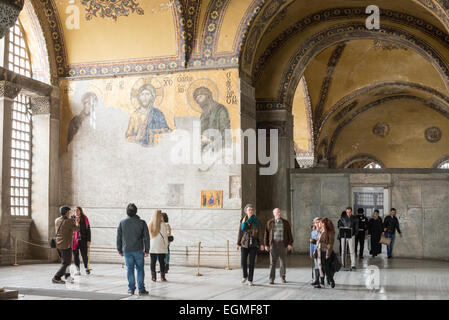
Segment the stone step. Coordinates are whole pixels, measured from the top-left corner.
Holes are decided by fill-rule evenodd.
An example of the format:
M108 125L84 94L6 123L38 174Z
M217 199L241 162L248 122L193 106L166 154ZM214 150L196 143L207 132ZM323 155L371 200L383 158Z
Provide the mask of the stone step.
M0 300L17 299L18 297L18 292L17 290L13 290L3 289L3 291L0 291Z

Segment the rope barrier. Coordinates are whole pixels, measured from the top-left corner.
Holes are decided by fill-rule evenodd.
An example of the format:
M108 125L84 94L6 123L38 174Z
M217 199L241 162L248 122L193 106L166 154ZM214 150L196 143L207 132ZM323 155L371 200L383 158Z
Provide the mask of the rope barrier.
M18 241L25 243L29 245L46 249L54 249L52 248L47 246L43 246L11 236L11 238L13 238L15 243L14 248L14 262L13 266L19 266L18 261ZM229 240L227 240L226 247L226 256L227 260L225 270L232 270L230 266L230 251ZM199 242L198 245L198 255L197 268L197 272L196 276L203 276L200 272L201 250L201 242ZM88 247L88 270L91 270L90 263L90 247ZM188 250L188 246L186 246L186 256L190 255L189 254ZM123 262L122 264L122 268L124 268L125 264Z

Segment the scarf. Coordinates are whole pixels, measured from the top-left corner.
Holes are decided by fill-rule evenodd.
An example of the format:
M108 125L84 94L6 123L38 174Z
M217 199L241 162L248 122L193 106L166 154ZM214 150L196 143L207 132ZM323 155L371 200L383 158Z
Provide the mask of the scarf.
M72 248L74 250L76 250L78 248L79 242L81 238L81 232L79 231L75 231L74 233L73 231ZM89 222L87 217L85 215L85 224L87 228L89 226Z
M245 224L248 223L251 225L253 225L257 227L258 227L259 224L257 219L254 215L252 216L247 220L243 222L242 222L241 226L241 230L243 231L245 227Z

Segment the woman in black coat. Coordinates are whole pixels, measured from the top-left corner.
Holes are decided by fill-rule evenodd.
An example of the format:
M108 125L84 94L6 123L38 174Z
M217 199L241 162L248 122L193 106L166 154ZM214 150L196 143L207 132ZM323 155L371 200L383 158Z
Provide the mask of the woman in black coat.
M371 247L370 254L374 257L375 257L382 252L382 246L379 242L381 238L381 234L383 233L383 225L382 220L379 216L379 211L375 209L373 216L373 218L369 220L368 225L368 234L370 238L371 243Z

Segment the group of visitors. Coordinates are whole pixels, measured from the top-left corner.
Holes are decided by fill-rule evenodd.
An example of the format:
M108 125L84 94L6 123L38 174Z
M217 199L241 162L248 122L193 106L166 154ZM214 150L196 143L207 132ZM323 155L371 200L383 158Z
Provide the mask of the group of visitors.
M251 204L247 204L244 209L244 215L240 222L236 249L241 251L241 263L243 274L242 284L248 282L249 287L253 285L255 262L258 250L270 252L270 264L269 283L274 285L276 265L280 259L280 274L282 282L286 284L286 260L287 252L292 250L293 238L289 222L281 217L280 208L273 209L273 218L267 222L264 233L260 222L255 215L255 207ZM358 216L352 215L352 208L348 207L342 214L338 222L339 231L337 236L340 246L341 261L346 262L346 247L349 247L351 262L350 270L356 270L356 252L360 244L359 258L363 260L365 237L366 233L370 239L370 254L375 257L382 252L381 237L391 238L391 243L387 245L388 258L392 257L396 229L402 237L399 226L399 222L396 216L396 209L392 208L390 214L383 222L379 215L379 210L375 210L371 219L365 217L363 208L358 208ZM335 285L334 274L340 270L342 265L337 255L333 250L336 233L333 222L328 218L316 218L313 222L310 238L310 256L314 263L314 275L312 283L317 289L325 285L324 278L328 279L326 283L334 289Z
M270 253L270 266L269 283L274 284L277 260L280 261L280 276L283 283L286 283L286 260L287 252L292 250L293 238L290 223L285 219L281 218L281 212L279 208L273 209L273 218L267 222L264 233L260 223L255 214L255 207L251 204L247 204L244 209L245 215L240 222L237 243L237 250L241 250L241 263L243 271L243 276L242 283L248 282L248 286L254 286L253 282L255 261L258 250L264 250Z
M399 226L399 221L396 216L396 209L391 207L390 215L386 216L383 222L379 214L379 210L375 210L371 219L369 219L365 216L363 207L357 210L357 216L353 215L351 207L347 207L346 211L342 212L340 220L338 221L340 246L340 250L342 259L345 263L346 251L347 247L349 248L351 265L351 270L356 269L356 260L358 245L360 245L358 255L359 259L363 259L365 236L368 235L370 247L370 256L375 257L382 252L382 247L381 240L382 236L386 238L390 238L391 242L387 246L387 254L388 258L392 258L393 249L396 231L403 237Z
M72 214L72 208L65 206L59 208L60 216L55 222L56 234L55 239L57 252L61 260L61 267L52 279L52 283L63 284L67 281L72 283L74 280L70 272L70 266L72 262L72 255L73 255L76 268L76 275L81 275L80 266L80 252L84 265L86 274L90 274L88 251L91 241L91 231L89 221L82 208L77 206ZM61 280L64 275L65 281Z
M146 257L150 256L150 268L153 283L157 281L156 263L159 262L160 270L160 281L165 282L169 268L170 244L173 240L167 214L159 210L155 210L148 225L137 214L137 206L131 202L126 208L127 218L121 220L117 230L116 244L118 253L124 258L127 266L128 292L132 296L136 290L135 270L137 270L137 287L139 295L148 295L144 285L145 273L144 266ZM270 263L269 284L274 284L277 262L280 261L280 275L282 283L286 283L286 254L293 249L293 238L290 223L281 217L280 208L273 209L273 218L268 221L264 229L255 214L255 207L251 204L247 204L244 209L244 215L240 222L236 249L241 251L241 264L243 271L243 278L241 282L253 286L255 262L258 250L270 253ZM363 208L359 208L357 216L352 214L352 208L348 207L342 214L338 222L339 233L337 237L340 245L341 260L345 263L347 246L349 250L351 263L350 271L356 269L357 246L360 245L359 258L363 259L365 237L366 233L370 239L370 254L375 257L382 252L382 237L391 239L387 247L388 258L392 258L392 254L396 231L402 236L396 213L396 209L392 208L389 215L382 221L378 210L374 211L372 218L368 220L364 214ZM70 207L64 206L59 209L61 216L55 222L56 235L55 240L57 251L61 260L61 267L52 279L54 283L74 282L69 269L73 255L77 270L76 274L80 276L80 253L84 264L86 274L90 274L88 252L91 241L90 223L82 208L75 207L73 215ZM312 285L317 288L324 286L324 279L326 276L328 286L335 287L334 274L340 270L341 264L333 249L336 233L333 222L328 218L317 218L313 222L310 238L310 257L314 263L314 275Z
M157 281L156 264L159 261L160 273L160 278L162 282L166 281L166 274L169 269L169 246L173 238L168 220L168 215L160 210L155 210L148 225L137 214L137 209L136 205L131 203L127 207L126 211L128 217L122 220L119 225L117 231L117 249L119 254L125 258L127 269L128 293L133 296L136 290L135 269L137 270L137 287L139 295L148 295L149 293L145 288L145 273L144 266L146 257L150 256L150 268L153 283Z

